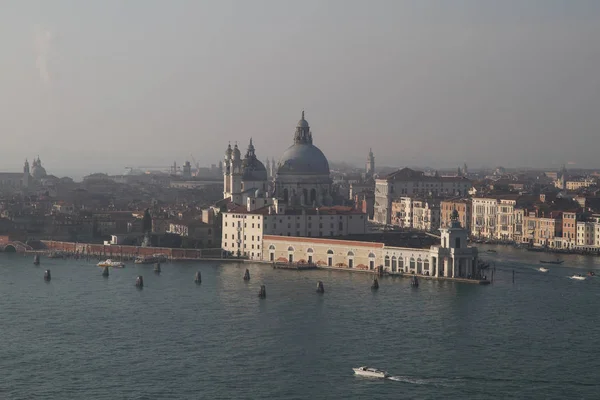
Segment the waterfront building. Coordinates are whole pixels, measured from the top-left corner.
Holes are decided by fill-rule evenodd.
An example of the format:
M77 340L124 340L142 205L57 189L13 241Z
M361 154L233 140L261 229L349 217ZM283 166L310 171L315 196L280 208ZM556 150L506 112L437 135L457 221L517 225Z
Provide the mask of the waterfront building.
M516 199L510 199L502 198L498 199L497 214L497 220L496 227L497 227L495 239L506 241L514 241L514 230L515 226L514 221L514 211L516 204Z
M515 243L520 243L524 241L524 223L525 209L521 208L514 208L513 213L514 231L513 235Z
M438 277L465 278L477 276L478 248L467 246L468 231L462 228L458 219L458 213L454 212L450 227L441 228L441 238L440 243L427 248L399 247L389 246L381 242L368 242L322 238L300 237L292 238L283 236L267 235L263 237L263 245L261 253L262 260L281 263L305 263L323 266L353 269L373 270L379 266L391 273L411 273Z
M563 219L562 218L563 224L562 231L563 237L562 244L564 248L570 249L577 246L577 233L578 235L577 226L577 212L566 212L566 211L562 213Z
M394 199L404 196L424 196L442 197L467 196L472 187L471 181L464 177L441 177L436 175L432 176L425 175L423 171L416 171L409 168L404 168L384 177L376 179L375 192L374 221L381 224L391 224L391 206Z
M496 237L497 229L496 227L497 223L497 213L498 203L496 198L488 198L474 197L472 200L472 214L471 233L473 237L491 239Z
M422 199L410 197L401 197L392 202L392 217L391 224L399 227L424 231L437 231L440 226L440 203L439 199Z
M561 248L562 244L562 229L563 225L562 218L562 212L558 211L549 212L548 214L539 210L527 212L523 218L523 225L524 229L523 240L532 246L539 247Z
M301 207L288 207L286 202L276 199L273 204L266 204L267 199L262 198L262 202L255 203L261 198L248 199L247 206L236 206L223 213L222 224L222 246L223 250L252 259L260 259L262 239L266 235L278 235L288 237L332 237L365 234L367 225L367 216L362 212L351 207L336 206L311 208Z

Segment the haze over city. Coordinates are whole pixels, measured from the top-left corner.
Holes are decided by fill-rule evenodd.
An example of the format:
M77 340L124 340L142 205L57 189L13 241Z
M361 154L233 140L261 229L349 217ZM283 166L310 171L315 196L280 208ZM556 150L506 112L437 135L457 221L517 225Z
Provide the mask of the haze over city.
M364 164L369 147L373 148L378 165L452 167L468 163L470 167L502 165L558 169L563 163L580 167L598 168L596 150L600 144L600 74L600 3L596 1L349 1L105 1L96 3L60 0L52 1L14 1L4 5L0 20L2 55L0 66L2 153L0 171L21 171L24 159L40 155L46 167L57 175L83 175L96 171L119 173L127 166L182 163L193 155L202 166L220 161L228 141L238 141L244 150L249 137L253 137L258 158L276 157L291 144L295 126L304 108L316 142L330 160Z

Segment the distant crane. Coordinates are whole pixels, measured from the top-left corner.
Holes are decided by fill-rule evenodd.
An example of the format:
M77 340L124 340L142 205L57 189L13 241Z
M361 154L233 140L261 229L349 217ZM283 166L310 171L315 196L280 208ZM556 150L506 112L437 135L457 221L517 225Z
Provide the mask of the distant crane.
M190 156L197 170L199 170L200 166L199 168L199 164L196 160L192 154L190 154Z

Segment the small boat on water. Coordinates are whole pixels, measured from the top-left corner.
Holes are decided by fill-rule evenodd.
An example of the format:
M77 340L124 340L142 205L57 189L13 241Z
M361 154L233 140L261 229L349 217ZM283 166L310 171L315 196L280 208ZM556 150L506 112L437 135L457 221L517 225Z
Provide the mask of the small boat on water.
M538 270L541 272L545 272L544 273L549 271L549 269L542 267L541 266Z
M114 261L110 259L107 259L107 260L99 262L96 266L103 267L123 268L125 267L125 264L122 262L118 261Z
M137 256L134 262L136 264L152 264L166 262L167 260L167 256L163 254L154 254L150 256Z
M593 271L589 271L587 275L591 277L597 276L596 275L594 271Z
M487 252L490 253L497 253L497 251L492 249L488 249Z
M390 376L386 371L378 370L379 369L364 366L357 368L353 368L353 370L356 375L375 378L379 378L384 379L390 377Z
M571 275L570 279L577 280L586 280L586 277L579 274L577 274L572 276Z
M557 259L558 260L540 260L540 263L547 264L555 264L559 265L563 263L564 261L565 260L561 260Z

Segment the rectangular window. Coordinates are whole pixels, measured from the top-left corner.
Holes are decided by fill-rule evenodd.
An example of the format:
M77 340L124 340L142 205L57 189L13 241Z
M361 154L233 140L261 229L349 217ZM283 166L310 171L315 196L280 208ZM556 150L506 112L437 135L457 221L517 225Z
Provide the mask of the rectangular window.
M226 235L225 233L224 238L227 239L227 234Z

